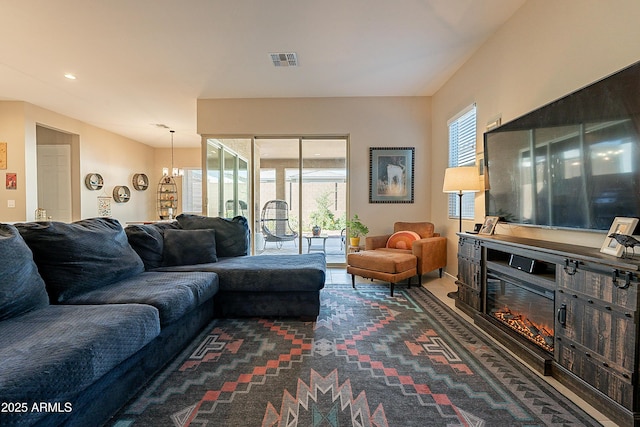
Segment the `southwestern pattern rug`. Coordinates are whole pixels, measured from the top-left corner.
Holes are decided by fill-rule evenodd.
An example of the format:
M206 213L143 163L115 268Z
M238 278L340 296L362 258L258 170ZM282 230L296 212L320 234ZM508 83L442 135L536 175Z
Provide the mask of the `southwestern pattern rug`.
M476 330L424 288L398 289L392 298L387 287L368 283L355 290L349 285L327 285L321 294L322 311L316 322L278 319L215 319L200 337L115 418L111 426L213 426L312 427L461 426L585 426L600 425L579 408Z

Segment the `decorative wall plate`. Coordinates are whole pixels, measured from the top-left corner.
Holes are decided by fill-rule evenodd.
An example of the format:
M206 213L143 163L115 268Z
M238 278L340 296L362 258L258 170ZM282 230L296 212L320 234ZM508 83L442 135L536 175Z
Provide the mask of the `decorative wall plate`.
M100 174L96 173L90 173L86 175L85 180L85 186L90 190L98 190L102 188L104 184L103 178Z
M124 203L128 202L131 196L130 189L126 186L115 186L113 190L113 195L114 201L118 202L119 203Z
M147 189L149 185L149 181L147 175L143 173L138 173L140 174L134 174L132 181L133 186L135 190L143 191Z

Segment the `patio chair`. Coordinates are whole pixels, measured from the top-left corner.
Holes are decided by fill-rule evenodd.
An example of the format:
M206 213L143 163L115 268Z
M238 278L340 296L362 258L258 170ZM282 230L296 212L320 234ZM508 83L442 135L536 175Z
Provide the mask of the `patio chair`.
M295 241L298 237L298 233L293 230L289 223L288 210L289 212L288 203L283 200L270 200L263 206L261 214L261 227L264 238L264 248L267 242L275 242L278 249L282 247L283 242L288 241Z
M230 199L225 202L225 215L227 218L231 218L236 215L247 216L246 215L247 204L244 200L239 200L238 203L239 210L236 214L236 200Z

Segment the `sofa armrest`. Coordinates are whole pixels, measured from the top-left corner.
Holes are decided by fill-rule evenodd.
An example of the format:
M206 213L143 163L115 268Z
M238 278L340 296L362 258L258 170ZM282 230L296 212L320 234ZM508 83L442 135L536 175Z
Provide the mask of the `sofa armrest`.
M447 250L446 246L447 242L447 238L440 236L421 239L414 241L412 247L412 253L418 258L418 273L423 274L436 269L440 269L445 267L447 263Z
M384 248L391 234L386 234L388 235L369 236L365 238L365 250L373 250L379 248Z

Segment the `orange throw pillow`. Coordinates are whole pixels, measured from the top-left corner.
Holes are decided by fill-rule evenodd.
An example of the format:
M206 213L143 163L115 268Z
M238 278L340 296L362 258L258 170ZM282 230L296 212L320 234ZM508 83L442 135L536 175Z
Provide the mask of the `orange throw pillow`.
M412 231L400 231L393 234L388 240L386 246L387 248L400 249L411 249L413 242L420 239L420 236L416 233Z

